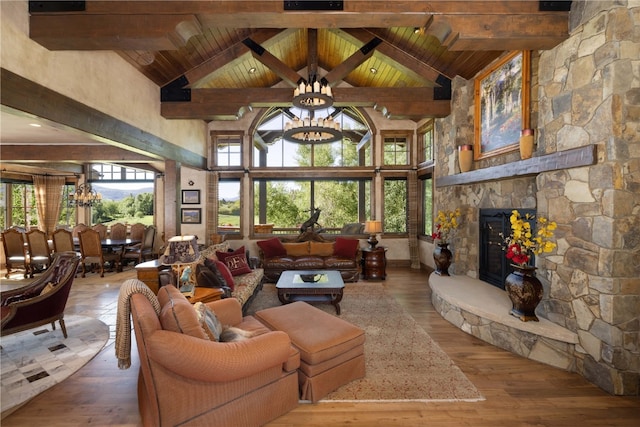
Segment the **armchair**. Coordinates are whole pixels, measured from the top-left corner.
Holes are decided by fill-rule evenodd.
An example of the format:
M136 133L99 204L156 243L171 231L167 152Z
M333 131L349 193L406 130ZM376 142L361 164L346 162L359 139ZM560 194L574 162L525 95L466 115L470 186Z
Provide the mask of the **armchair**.
M23 233L12 228L2 231L2 238L5 255L7 271L5 277L7 278L11 275L11 270L19 266L24 269L24 278L28 277L30 270L29 262L26 250L25 242Z
M0 293L0 308L1 312L0 335L4 336L48 323L55 329L55 320L59 321L64 337L67 338L67 333L64 321L64 311L72 283L80 260L74 252L63 252L55 255L51 266L37 279L30 284L23 287Z
M260 334L244 341L228 343L210 341L200 325L194 309L180 292L171 285L160 289L157 300L161 310L157 313L153 303L145 293L133 293L129 299L140 362L138 394L139 409L144 426L204 425L255 426L263 425L296 407L299 399L297 372L299 353L291 345L288 335L279 331L271 331L251 316L243 318L239 302L234 299L221 300L208 304L222 323L258 333ZM116 348L120 340L116 336Z

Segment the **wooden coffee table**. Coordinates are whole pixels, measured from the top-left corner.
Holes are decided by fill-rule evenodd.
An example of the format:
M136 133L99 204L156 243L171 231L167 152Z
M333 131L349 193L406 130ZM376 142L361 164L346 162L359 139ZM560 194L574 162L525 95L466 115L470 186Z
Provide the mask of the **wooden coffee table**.
M332 270L289 270L282 273L276 285L277 292L279 300L284 304L290 303L296 301L303 301L311 304L320 303L329 303L334 306L338 315L340 315L340 308L339 304L343 297L344 283L340 273Z

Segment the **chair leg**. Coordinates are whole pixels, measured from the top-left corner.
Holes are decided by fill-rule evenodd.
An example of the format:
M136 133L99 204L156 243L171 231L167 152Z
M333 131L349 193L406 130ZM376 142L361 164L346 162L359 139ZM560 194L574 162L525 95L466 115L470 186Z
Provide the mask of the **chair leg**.
M100 277L104 277L104 263L101 263L100 266Z
M63 318L61 317L59 320L59 321L63 335L65 339L68 337L65 323Z
M82 262L82 273L81 277L84 278L86 274L86 263L84 262Z

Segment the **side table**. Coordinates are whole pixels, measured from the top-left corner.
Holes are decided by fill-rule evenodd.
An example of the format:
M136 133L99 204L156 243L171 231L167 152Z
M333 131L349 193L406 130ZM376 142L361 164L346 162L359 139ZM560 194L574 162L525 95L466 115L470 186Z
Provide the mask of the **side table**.
M138 280L144 282L156 295L159 289L159 272L170 267L166 265L161 264L159 260L155 259L150 261L144 262L136 265L135 267L137 275Z
M366 280L386 280L386 247L377 247L375 248L364 248L361 250L362 254L362 277Z

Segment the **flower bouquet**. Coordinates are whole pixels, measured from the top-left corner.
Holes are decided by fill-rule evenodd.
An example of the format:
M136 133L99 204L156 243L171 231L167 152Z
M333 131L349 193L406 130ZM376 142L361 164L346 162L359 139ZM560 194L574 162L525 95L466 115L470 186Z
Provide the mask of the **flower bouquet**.
M452 211L439 211L436 220L436 231L432 233L432 238L439 241L438 244L448 244L459 224L457 219L461 216L460 209L456 209Z
M532 256L550 252L556 247L556 244L550 240L554 235L554 231L557 227L557 224L543 217L538 217L536 223L537 231L532 230L531 220L536 219L534 215L527 214L523 217L517 210L513 210L510 217L511 233L507 236L501 235L505 241L506 258L521 267L527 267Z

